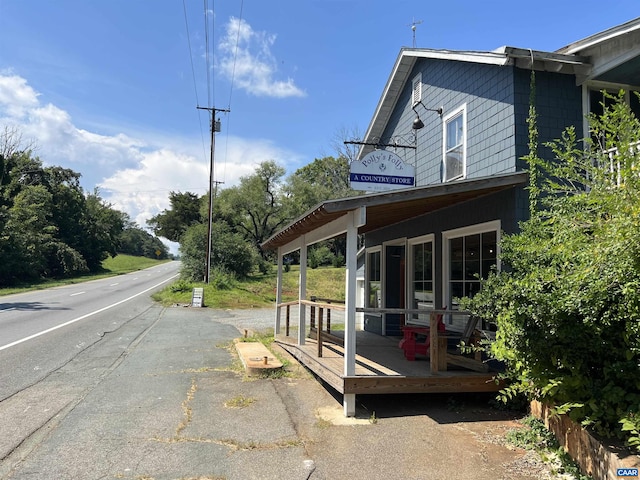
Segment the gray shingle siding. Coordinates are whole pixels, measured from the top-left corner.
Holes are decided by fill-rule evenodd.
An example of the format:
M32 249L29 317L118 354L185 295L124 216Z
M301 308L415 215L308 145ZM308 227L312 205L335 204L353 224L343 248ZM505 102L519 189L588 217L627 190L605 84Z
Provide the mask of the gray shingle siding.
M535 100L539 141L538 153L542 158L552 159L552 152L543 144L560 138L563 131L569 126L574 125L579 138L581 136L583 115L582 110L582 96L581 87L576 85L574 76L548 72L535 72L535 85L536 91ZM526 168L525 162L520 159L528 153L528 128L526 122L529 106L530 84L530 71L514 69L515 77L515 101L516 154L518 170L522 170Z
M413 132L417 135L417 149L397 149L397 153L408 163L416 166L416 186L441 183L443 176L442 154L443 146L443 118L466 103L467 127L466 178L474 178L522 170L527 167L521 159L528 151L528 131L526 122L529 106L530 72L510 66L497 66L466 62L429 59L419 59L414 68L387 125L382 141L388 143L411 144ZM536 72L536 103L540 144L558 138L567 125L574 125L579 129L582 123L581 92L573 76L546 72ZM419 106L415 109L426 126L417 132L411 129L415 115L411 107L412 96L411 81L420 71L422 75L423 89L422 96L424 105L428 108L444 107L443 117ZM551 154L548 148L541 146L539 154L546 158Z
M453 206L378 230L366 234L365 239L366 248L376 246L388 241L392 241L404 238L411 239L427 234L434 234L434 261L435 273L434 292L438 307L443 294L443 286L441 280L443 276L443 232L454 229L500 219L502 232L509 234L517 231L519 221L523 220L522 211L516 207L526 195L524 188L515 188Z
M416 165L416 184L420 186L442 182L443 118L449 113L466 104L467 120L467 178L472 178L515 171L514 94L512 68L455 61L422 59L418 62L409 78L413 78L418 72L422 72L423 92L423 103L429 108L445 107L442 117L419 106L416 110L425 124L424 128L416 132L418 149L398 153L409 163ZM395 135L410 134L412 122L415 116L411 108L411 81L400 96L395 112L388 124L384 137L389 139Z

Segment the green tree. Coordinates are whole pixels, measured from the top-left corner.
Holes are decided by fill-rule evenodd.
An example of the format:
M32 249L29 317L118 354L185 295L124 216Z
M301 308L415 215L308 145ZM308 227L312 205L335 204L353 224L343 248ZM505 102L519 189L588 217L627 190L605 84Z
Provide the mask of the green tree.
M289 215L291 219L296 218L323 201L353 196L361 193L350 188L349 174L350 170L348 159L344 156L336 157L323 157L299 169L287 179L286 190L289 200ZM346 241L344 235L324 242L315 247L324 253L327 248L331 254L320 261L317 254L311 251L309 257L310 265L331 264L338 266L343 265L346 252Z
M121 212L114 209L102 199L96 191L86 197L85 211L82 222L84 237L78 248L86 261L90 271L98 271L101 267L102 261L109 256L116 256L118 249L120 236L124 227L124 219Z
M299 169L288 177L285 188L287 195L292 199L290 217L294 218L302 214L311 208L326 200L349 197L360 193L351 189L349 178L349 164L346 157L335 158L331 156L313 160L313 162Z
M169 253L167 248L158 237L153 236L144 230L137 226L137 224L129 219L128 215L123 214L124 222L124 227L118 242L118 253L136 256L142 256L155 259L165 259L169 257Z
M257 250L264 259L266 255L260 245L289 221L286 196L282 192L282 180L286 170L272 161L265 161L259 165L253 175L242 177L238 186L223 190L216 200L218 213L226 220L230 227L243 235Z
M5 128L0 134L0 272L0 283L7 285L17 281L74 275L88 270L95 271L100 269L102 260L109 254L115 255L123 223L122 213L113 209L102 201L97 192L86 197L80 185L80 174L65 168L54 166L44 167L40 158L32 156L30 147L21 147L22 141L17 130Z
M225 223L214 223L212 227L212 236L211 263L212 269L227 272L237 277L242 278L248 276L255 268L257 257L257 253L250 243L246 241L241 234L232 232ZM206 253L207 237L208 225L200 224L188 229L184 235L180 247L182 266L181 273L182 277L194 281L202 281L205 276L206 262Z
M155 235L166 238L171 241L176 242L180 242L181 237L188 228L192 226L203 222L206 216L202 217L200 212L202 199L195 194L190 192L169 192L170 208L164 210L147 221Z
M640 124L620 95L600 118L591 118L592 139L585 140L588 148L581 148L572 128L567 129L560 140L550 144L556 158L552 163L536 159L540 182L539 192L533 200L538 207L521 227L520 233L503 237L501 246L504 269L491 275L479 293L462 304L483 317L497 321L498 331L490 350L495 357L506 362L513 383L505 392L506 397L520 392L555 405L562 411L603 435L625 438L640 447L640 175L640 153Z

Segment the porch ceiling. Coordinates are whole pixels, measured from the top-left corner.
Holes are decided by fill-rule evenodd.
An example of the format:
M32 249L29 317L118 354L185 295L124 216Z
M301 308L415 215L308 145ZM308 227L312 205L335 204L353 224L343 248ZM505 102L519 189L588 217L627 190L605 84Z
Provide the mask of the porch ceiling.
M261 245L266 250L272 250L288 244L301 236L320 228L358 208L366 207L366 223L357 230L359 234L370 232L385 227L428 213L463 202L523 184L527 181L527 172L521 172L512 174L498 175L470 180L459 181L385 193L372 194L336 200L325 201L274 235ZM330 236L337 236L344 232L337 227Z

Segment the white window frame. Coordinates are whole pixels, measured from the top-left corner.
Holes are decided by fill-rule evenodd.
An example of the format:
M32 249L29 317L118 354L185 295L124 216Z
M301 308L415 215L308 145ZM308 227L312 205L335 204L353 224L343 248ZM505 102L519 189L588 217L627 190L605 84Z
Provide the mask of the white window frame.
M407 287L406 292L407 297L405 303L410 308L412 308L413 298L413 294L414 270L415 266L412 251L413 246L430 242L432 245L432 255L433 255L431 267L433 271L431 275L433 287L433 298L434 308L436 303L435 294L436 279L435 276L435 234L428 234L419 237L415 237L407 240L406 255L407 260L406 265L407 276L406 283ZM427 314L425 318L412 319L412 315L408 315L407 323L418 324L423 324L427 325L429 321L429 317Z
M456 238L496 231L496 267L499 272L501 268L500 258L501 220L495 220L487 222L442 232L442 305L446 305L448 310L452 310L453 306L449 305L450 291L450 260L449 241ZM456 322L456 315L448 315L446 321L448 328L454 331L462 331L464 328L464 323Z
M380 277L379 281L380 285L380 292L382 292L383 274L383 256L382 245L369 248L365 249L365 307L370 307L369 303L370 293L370 277L369 279L370 268L369 255L375 253L379 253L380 264L379 267ZM380 300L380 307L382 307L382 297ZM381 316L381 314L367 314L370 315L374 315Z
M412 107L419 103L422 99L422 73L420 72L412 79Z
M631 90L638 91L640 90L638 86L591 80L582 85L582 91L583 124L583 137L588 138L590 134L589 125L590 103L590 92L595 90L597 91L606 90L615 95L623 88L625 91L625 101L628 105L630 102Z
M467 156L467 104L465 103L445 116L443 119L443 140L442 149L443 175L442 179L443 183L466 178ZM447 170L447 154L448 150L447 145L447 137L449 122L462 115L462 125L463 129L462 136L462 173L455 176L450 176Z

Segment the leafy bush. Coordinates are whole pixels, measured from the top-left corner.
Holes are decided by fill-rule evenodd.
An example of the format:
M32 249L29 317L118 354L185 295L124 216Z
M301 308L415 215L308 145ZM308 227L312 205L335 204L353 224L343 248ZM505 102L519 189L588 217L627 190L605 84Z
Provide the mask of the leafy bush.
M492 346L492 355L507 363L512 385L503 392L506 399L520 392L557 406L558 411L591 428L600 435L624 438L629 445L639 446L640 382L640 178L640 155L638 151L640 124L619 96L602 117L592 119L594 143L589 138L590 149L580 149L573 129L568 129L560 140L550 145L556 156L554 163L530 158L530 169L539 171L530 177L545 179L531 188L535 205L529 220L521 224L521 233L502 237L502 260L506 267L502 272L492 274L474 298L463 302L463 306L486 318L494 319L498 326L496 341ZM613 161L609 155L614 148L617 152Z
M227 271L222 268L213 268L210 273L209 280L210 285L214 287L217 290L230 290L236 286L236 280L235 276L231 273Z
M170 290L172 293L176 293L187 292L191 291L193 287L192 283L182 279L177 281L170 285Z
M327 245L318 245L310 248L308 252L308 266L314 269L320 266L324 266L333 265L335 256Z
M218 269L232 274L238 277L245 277L251 273L257 265L258 257L256 250L238 233L231 232L224 222L213 225L212 232L211 265L211 271ZM194 281L202 281L205 276L208 225L198 224L187 229L182 238L180 248L182 264L182 277Z

